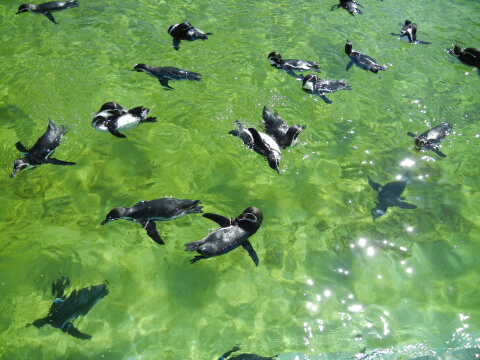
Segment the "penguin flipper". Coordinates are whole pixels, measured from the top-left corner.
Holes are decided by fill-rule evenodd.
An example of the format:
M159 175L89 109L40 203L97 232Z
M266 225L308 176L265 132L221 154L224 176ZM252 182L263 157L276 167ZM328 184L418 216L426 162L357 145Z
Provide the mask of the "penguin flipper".
M217 214L209 213L204 213L202 216L215 222L223 228L228 227L232 225L231 219L225 217Z
M174 88L170 87L168 83L169 79L162 77L158 79L161 84L165 89L166 90L174 90Z
M81 332L76 328L75 328L71 322L66 322L68 323L63 324L61 328L62 331L68 333L68 334L74 336L72 337L78 338L84 340L90 340L91 338L91 336L87 334Z
M176 51L179 51L180 40L176 39L173 39L173 46Z
M138 221L147 232L147 234L152 240L161 245L165 245L165 243L162 239L157 230L155 221L150 220L146 221Z
M19 151L25 154L26 154L30 151L20 142L17 142L15 145L15 146L17 149Z
M259 261L258 257L250 242L247 239L242 245L243 248L247 251L249 255L252 259L256 267L257 265L258 267Z
M340 4L336 4L331 6L331 11L335 10L336 9L340 8L341 5Z
M322 95L318 95L324 102L328 104L332 104L333 102L327 98L323 93Z
M157 122L156 117L149 117L144 120L141 120L140 123L150 122L154 123L152 122Z
M228 357L234 352L241 350L238 346L236 346L232 348L233 349L223 354L219 359L226 359Z
M268 154L268 149L257 130L253 128L248 128L248 129L252 135L252 136L254 140L254 144L266 154L267 152Z
M434 146L436 147L433 147L431 148L433 152L434 152L441 157L444 158L447 156L439 150L438 147Z
M126 135L123 134L118 131L117 125L116 123L112 121L108 121L107 123L107 127L110 133L115 136L121 138L126 138Z
M416 209L417 207L416 205L401 201L399 201L395 204L400 208L405 209Z
M354 63L355 62L351 61L347 64L346 69L347 72L351 67L352 69L352 67Z
M73 162L70 162L64 161L54 158L48 158L46 161L46 163L54 165L58 165L65 166L74 165L77 163Z
M198 255L200 256L195 256L194 258L190 260L191 265L192 264L202 259L204 259L208 258L202 255Z
M375 182L367 175L369 184L374 190L378 192L381 186L380 184Z
M414 138L416 137L413 133L409 132L407 132L407 135Z
M58 25L58 24L55 20L53 16L50 11L48 11L44 13L44 17L45 15L49 20L53 22L53 23Z

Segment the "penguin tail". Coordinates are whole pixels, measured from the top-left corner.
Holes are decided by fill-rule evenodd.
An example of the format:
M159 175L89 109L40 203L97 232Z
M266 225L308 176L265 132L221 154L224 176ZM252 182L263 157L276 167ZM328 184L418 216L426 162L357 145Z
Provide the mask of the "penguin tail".
M195 241L197 242L192 242L185 244L185 248L186 247L184 251L188 251L192 252L197 250L201 244L200 243L199 241Z

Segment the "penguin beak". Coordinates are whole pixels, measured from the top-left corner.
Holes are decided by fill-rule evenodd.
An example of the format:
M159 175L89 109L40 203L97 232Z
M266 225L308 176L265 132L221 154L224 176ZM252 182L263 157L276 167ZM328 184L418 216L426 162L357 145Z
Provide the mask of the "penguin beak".
M101 225L103 225L114 220L110 219L107 218L107 219L102 222Z

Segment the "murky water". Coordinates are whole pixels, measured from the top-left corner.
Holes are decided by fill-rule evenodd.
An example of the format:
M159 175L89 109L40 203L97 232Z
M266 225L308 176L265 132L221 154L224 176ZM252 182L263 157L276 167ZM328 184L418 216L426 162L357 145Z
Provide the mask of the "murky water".
M352 17L343 9L329 11L335 0L285 2L273 1L178 2L108 1L98 3L82 1L79 8L54 13L58 26L39 14L15 14L20 3L5 1L0 4L1 70L0 105L1 186L0 315L0 357L7 359L216 359L237 344L246 352L288 359L303 353L311 359L347 359L364 350L374 358L403 359L478 346L480 329L479 200L479 76L476 69L463 64L444 51L455 43L463 47L480 47L478 1L362 1L364 14ZM185 243L201 239L217 225L197 214L157 224L166 246L154 244L139 225L124 220L100 226L110 209L168 196L201 200L205 211L233 217L250 205L263 210L264 224L250 240L261 261L257 269L243 249L190 265L191 254L183 251ZM81 341L48 326L41 329L24 325L47 314L51 301L51 282L68 275L72 283L67 292L108 280L110 293L74 325L93 338ZM240 139L228 135L236 119L260 130L263 106L278 112L290 124L307 125L297 146L283 153L280 176L257 154L247 149ZM28 147L45 131L48 120L72 127L54 157L78 163L70 167L46 165L10 178L13 161L21 155L13 145L19 140ZM284 57L318 61L322 70L319 77L347 80L353 90L328 94L331 105L301 90L301 82L269 65L266 54L276 50ZM127 133L127 140L93 130L90 122L102 104L113 100L125 107L146 106L159 122L143 124ZM370 212L377 197L366 177L384 185L402 174L410 179L402 196L418 209L389 208L386 215L373 222ZM200 82L171 82L174 91L165 91L154 77L131 71L136 63L183 68L204 74ZM419 133L446 120L455 126L440 148L448 157L414 150L409 132ZM346 40L387 67L380 77L355 67L345 72L349 60L343 51ZM166 28L185 19L211 35L207 41L182 42L177 53ZM418 24L418 39L432 45L409 45L392 36L406 18ZM475 350L460 356L475 359Z

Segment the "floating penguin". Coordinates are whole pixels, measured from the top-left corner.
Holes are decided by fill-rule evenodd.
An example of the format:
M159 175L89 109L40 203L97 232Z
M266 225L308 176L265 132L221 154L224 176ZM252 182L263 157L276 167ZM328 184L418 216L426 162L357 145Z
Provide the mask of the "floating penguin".
M416 38L416 33L418 28L417 24L413 23L406 19L404 24L400 23L397 25L401 26L401 30L402 32L398 35L401 40L416 44L431 44L430 42L418 41ZM391 33L391 35L393 35L397 36L397 34Z
M262 115L265 126L265 130L267 135L271 136L277 143L280 147L285 148L292 146L295 146L298 142L298 137L301 131L303 131L307 126L294 125L290 127L285 122L276 111L273 115L265 105L264 107Z
M133 71L144 72L158 79L163 87L167 90L175 90L167 84L169 80L193 80L200 81L202 75L194 72L191 72L172 67L155 67L144 64L135 64Z
M445 139L445 136L449 134L453 127L449 122L442 122L442 123L430 129L423 133L419 136L415 136L413 133L409 132L406 134L414 138L414 143L418 150L423 148L430 149L438 155L442 157L447 157L438 148L438 144Z
M236 136L241 138L248 147L266 158L271 168L276 170L279 175L282 175L279 168L279 164L281 157L281 151L279 146L275 140L268 135L258 132L256 129L252 128L245 129L241 123L237 119L236 124L236 130L229 131L229 134Z
M453 52L452 50L445 50L449 53L453 55L459 59L459 60L468 65L476 67L480 69L480 50L479 50L475 48L467 48L463 50L462 50L460 46L456 45L455 44Z
M220 360L231 360L275 360L278 355L272 356L274 357L264 357L259 355L253 354L249 354L245 353L236 355L230 358L229 357L232 353L241 350L239 347L234 347L229 351L223 354L219 359Z
M332 11L341 7L342 7L348 11L352 16L356 13L363 14L363 13L358 7L358 6L363 7L363 6L356 2L351 0L340 0L340 4L332 5L331 9Z
M346 71L348 71L354 64L361 68L365 70L370 71L376 74L379 72L377 71L385 70L385 67L377 64L375 60L368 56L362 53L356 51L352 51L352 43L347 40L345 47L345 52L349 57L351 61L347 64Z
M100 224L102 225L115 220L121 219L133 221L140 224L147 231L147 235L158 244L163 245L165 244L157 230L155 221L170 221L187 214L194 213L202 213L202 206L198 206L200 200L194 200L170 198L164 198L150 201L141 201L137 204L131 207L118 207L112 210L107 214L106 219Z
M293 76L298 79L302 79L303 77L296 74L293 70L297 70L301 71L306 70L316 71L318 72L320 71L318 63L313 61L309 61L293 59L282 59L281 55L277 52L272 52L268 54L268 59L271 65L277 68L285 70L289 75Z
M51 21L55 24L59 24L55 20L51 12L64 10L67 9L77 7L80 5L76 0L70 0L68 1L54 1L43 3L38 5L30 4L22 4L19 8L17 14L32 11L30 12L40 13L47 17Z
M69 165L74 165L77 163L59 160L51 157L51 156L60 144L62 137L71 129L67 126L58 126L57 128L49 118L49 121L46 132L39 138L31 149L27 149L21 142L17 142L15 145L18 150L24 154L24 158L20 158L14 161L13 168L11 175L12 179L19 172L23 170L33 169L43 164L49 164L66 166Z
M90 335L81 332L73 326L72 322L79 316L86 316L96 303L106 296L109 292L105 284L95 285L78 290L74 290L67 299L64 294L64 290L70 283L69 277L63 277L52 284L52 294L55 298L50 308L47 316L43 318L35 320L32 324L27 324L26 327L33 325L40 328L46 325L50 325L55 328L61 329L62 331L82 340L87 340L92 339Z
M129 130L135 127L139 124L147 122L157 122L156 117L147 117L150 111L150 110L141 106L130 109L124 109L118 104L114 102L110 102L103 105L92 121L92 126L98 130L104 132L109 132L116 137L125 138L127 137L120 132Z
M325 93L330 93L334 92L338 90L351 90L351 88L347 82L336 80L319 79L316 75L309 74L303 78L302 89L307 92L319 96L326 103L333 103L325 97Z
M246 250L257 267L259 259L248 238L256 233L263 221L263 214L257 207L249 207L243 211L243 213L234 219L230 219L220 215L205 212L202 216L218 223L220 227L203 239L199 241L187 243L185 251L195 251L201 255L196 256L190 261L192 264L200 260L225 254L241 246Z
M383 186L374 182L367 174L369 185L378 193L377 198L378 202L375 201L376 206L371 211L372 216L374 220L384 215L389 207L398 207L404 209L414 209L418 206L402 201L406 198L400 196L403 192L405 188L407 183L406 178L399 181L390 182Z
M213 33L208 33L206 34L201 30L195 28L186 20L183 24L177 24L173 25L168 28L168 32L173 38L173 43L174 49L178 51L181 40L194 41L199 39L204 40L208 39L208 35L213 35Z

